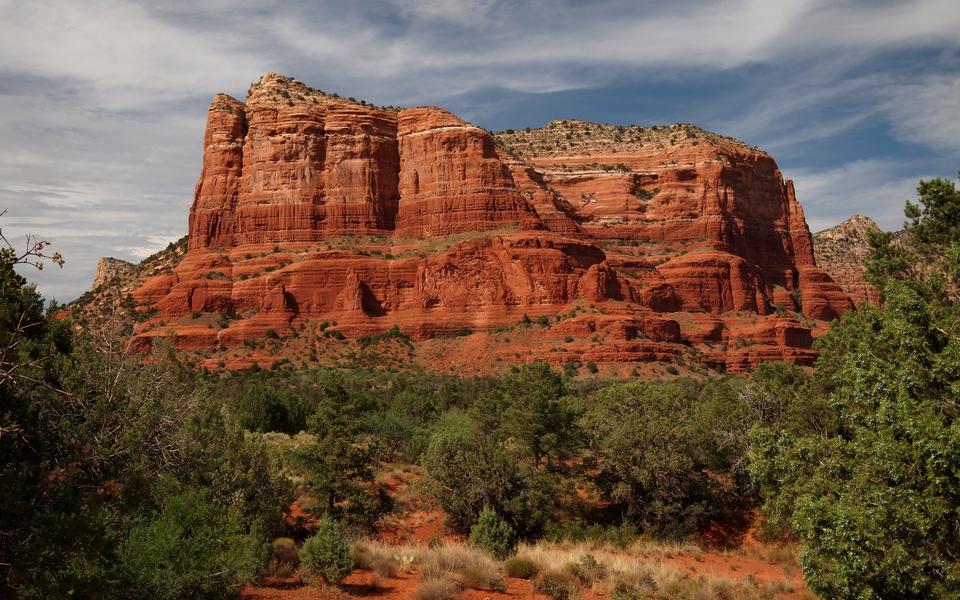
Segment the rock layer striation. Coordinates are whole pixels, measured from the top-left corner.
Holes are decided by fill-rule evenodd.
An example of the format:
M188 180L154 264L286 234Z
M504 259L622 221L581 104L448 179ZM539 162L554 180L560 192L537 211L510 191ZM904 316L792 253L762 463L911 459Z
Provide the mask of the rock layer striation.
M348 338L379 333L395 327L416 341L470 331L477 335L539 319L543 346L532 355L559 363L581 360L615 364L652 361L704 364L736 371L770 359L810 362L813 334L852 306L850 296L816 265L811 237L791 182L783 179L773 158L742 143L685 125L651 128L601 126L578 121L554 122L540 129L492 134L438 108L384 109L322 93L289 78L270 73L252 85L245 102L218 94L209 107L202 167L189 220L189 250L176 269L148 280L133 293L141 311L152 316L139 325L135 343L145 347L158 336L172 338L178 347L191 350L227 350L260 338L290 335L317 321L332 323ZM515 360L507 341L493 351ZM568 350L558 351L553 339L567 340Z

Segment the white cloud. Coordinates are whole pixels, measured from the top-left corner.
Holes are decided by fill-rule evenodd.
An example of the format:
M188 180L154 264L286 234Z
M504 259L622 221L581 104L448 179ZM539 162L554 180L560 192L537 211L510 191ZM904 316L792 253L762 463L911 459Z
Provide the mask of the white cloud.
M398 8L400 12L411 17L451 22L464 25L476 25L478 21L485 20L496 5L495 0L437 0L433 1L411 0L391 0L390 3Z
M830 227L854 214L862 214L871 218L883 229L896 230L901 228L904 220L903 210L906 200L916 199L916 189L919 179L928 177L902 174L902 165L893 160L881 159L870 159L850 162L835 168L823 170L797 170L784 174L794 180L797 196L803 207L811 231L819 231Z
M141 109L146 105L185 97L209 86L246 76L250 69L265 70L268 64L245 51L242 39L230 34L197 32L167 23L138 4L113 0L96 0L88 2L54 1L22 2L8 0L0 4L0 16L4 22L0 29L0 53L4 69L32 76L63 80L65 84L75 86L81 97L92 101L98 109Z
M960 150L960 75L932 75L910 84L901 86L893 90L883 107L889 116L893 131L903 140L947 150Z

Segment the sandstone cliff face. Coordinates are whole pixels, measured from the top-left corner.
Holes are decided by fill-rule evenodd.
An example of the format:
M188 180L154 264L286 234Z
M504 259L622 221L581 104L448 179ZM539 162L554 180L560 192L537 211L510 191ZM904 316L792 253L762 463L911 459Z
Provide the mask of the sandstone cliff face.
M536 217L515 183L510 171L497 152L493 137L482 129L465 123L447 112L430 108L417 108L400 111L398 131L400 155L400 205L397 219L396 234L400 236L441 236L461 232L495 228L506 223L534 224Z
M810 362L812 332L851 307L849 296L816 266L811 237L790 181L784 181L772 158L739 142L687 126L647 129L600 126L579 122L556 122L538 130L493 135L437 108L386 110L327 95L288 78L270 73L252 86L244 103L219 94L211 103L204 142L204 161L190 216L189 251L176 269L145 282L134 294L141 310L158 312L140 327L136 342L144 347L156 336L172 336L181 349L232 349L268 333L296 332L317 321L336 322L338 334L349 337L382 332L395 325L420 342L467 329L476 333L500 331L533 316L548 324L529 354L561 363L576 359L621 364L643 361L689 362L742 370L768 358ZM592 341L567 353L550 345L551 336ZM508 360L513 338L491 351Z
M879 302L879 291L865 280L863 263L870 253L867 235L869 231L879 229L875 222L863 215L854 215L836 226L817 233L813 236L816 261L819 266L831 276L856 303L866 301L875 304Z
M685 290L686 308L718 313L743 310L766 314L777 307L800 311L794 302L782 307L776 300L777 288L800 292L801 286L809 302L801 307L804 316L817 320L831 320L852 306L840 289L816 267L811 236L791 182L784 180L772 157L736 141L686 125L646 129L604 126L578 121L557 121L539 130L504 133L500 142L515 155L535 166L550 189L557 190L571 208L571 215L586 235L613 243L639 243L665 252L667 260L656 268L672 287ZM647 248L642 254L655 254Z

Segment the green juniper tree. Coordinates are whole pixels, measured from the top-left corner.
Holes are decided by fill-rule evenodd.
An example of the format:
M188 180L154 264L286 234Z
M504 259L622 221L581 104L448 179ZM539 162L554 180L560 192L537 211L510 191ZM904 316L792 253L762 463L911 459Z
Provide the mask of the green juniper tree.
M954 598L960 595L960 360L960 309L957 294L960 272L960 197L952 182L937 179L919 184L920 204L907 203L908 222L902 236L882 235L871 238L874 249L867 266L872 279L882 285L883 306L867 306L845 317L816 344L821 354L815 375L835 416L835 426L809 433L759 426L752 433L754 447L750 471L759 486L771 522L791 530L804 545L800 555L805 579L813 591L828 598Z
M319 500L318 512L331 518L370 527L386 509L387 497L382 493L377 497L370 496L365 489L373 480L378 450L364 430L364 417L367 407L363 395L347 393L341 374L335 371L322 371L317 386L313 389L315 412L307 420L307 431L313 435L314 440L293 450L293 465L304 477L306 490Z
M0 248L0 506L0 597L39 598L134 598L150 588L162 595L219 598L231 595L265 562L264 543L287 500L284 487L266 466L264 450L226 420L199 383L198 374L165 348L148 358L125 351L130 325L112 317L76 335L68 323L44 315L42 298L13 267L42 260L46 243L34 242L24 254Z

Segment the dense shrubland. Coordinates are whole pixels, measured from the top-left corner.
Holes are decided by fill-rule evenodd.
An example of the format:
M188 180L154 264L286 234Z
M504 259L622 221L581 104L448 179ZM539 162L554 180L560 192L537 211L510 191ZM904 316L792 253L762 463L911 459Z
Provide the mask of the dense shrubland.
M12 268L18 258L11 250L1 250L0 263L0 344L3 348L0 389L0 563L0 596L14 588L20 597L123 597L138 589L153 597L220 597L238 589L245 580L256 575L267 552L266 542L281 531L281 510L289 502L290 486L273 469L264 447L248 438L211 394L212 388L169 352L159 351L151 357L130 356L122 342L127 332L117 323L94 335L74 335L68 323L43 317L41 297Z
M224 374L203 373L167 349L146 357L125 353L123 324L77 334L68 323L44 316L41 298L12 267L23 258L6 249L0 255L0 348L0 596L15 590L20 597L127 597L142 589L152 597L226 597L268 568L297 568L330 583L377 557L347 552L345 539L371 532L393 507L374 476L387 463L417 463L424 468L420 491L435 498L448 516L448 526L470 536L470 551L507 557L519 542L522 555L508 568L560 591L577 577L602 578L626 597L640 597L653 575L599 574L599 563L558 571L530 558L532 540L592 540L625 547L641 537L681 539L758 505L765 517L768 536L799 540L804 577L813 591L837 598L948 597L960 590L960 424L956 402L960 377L960 321L958 311L960 196L947 181L922 183L919 206L908 205L905 236L875 235L868 273L883 290L884 305L847 314L818 343L821 356L814 371L778 362L761 365L751 376L662 381L574 379L541 363L525 364L505 376L464 378L421 372L281 368ZM424 595L451 593L468 578L496 590L496 573L462 574L452 588L438 554L431 577L424 562ZM313 499L306 507L321 523L313 538L281 519L295 495Z

